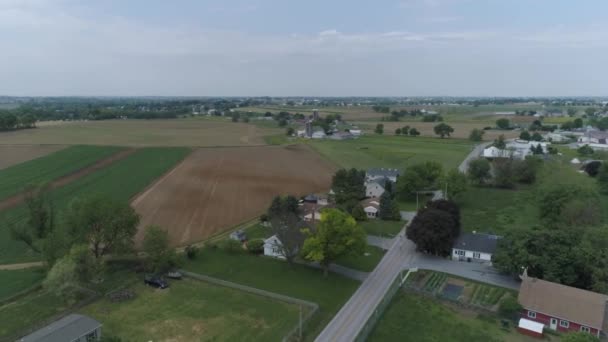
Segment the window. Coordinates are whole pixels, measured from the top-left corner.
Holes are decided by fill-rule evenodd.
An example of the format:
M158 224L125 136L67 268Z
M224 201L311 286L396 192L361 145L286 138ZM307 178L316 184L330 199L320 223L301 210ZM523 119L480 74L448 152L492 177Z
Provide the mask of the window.
M474 252L473 254L473 258L480 259L481 257L479 252Z
M85 337L87 342L91 342L98 341L97 336L97 330L94 331L86 335L86 337Z
M559 327L569 328L569 322L564 320L560 320L559 325L561 326Z
M465 251L463 250L455 250L455 254L460 256L464 256L465 255Z
M530 311L528 311L527 316L530 318L536 318L536 312Z
M581 326L580 329L581 332L590 333L590 328L585 326Z

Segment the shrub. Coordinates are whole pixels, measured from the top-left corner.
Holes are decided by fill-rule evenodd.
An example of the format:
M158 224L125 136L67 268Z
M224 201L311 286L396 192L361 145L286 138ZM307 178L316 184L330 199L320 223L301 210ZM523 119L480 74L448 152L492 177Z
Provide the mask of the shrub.
M190 260L191 260L195 259L199 251L198 247L192 245L188 245L185 249L186 257Z
M500 301L498 311L501 316L505 318L513 320L517 320L519 313L522 309L522 306L518 302L516 298L510 295Z
M241 242L237 241L233 239L226 239L221 241L218 245L219 248L224 251L231 253L235 253L239 252L243 250Z
M264 251L264 240L262 239L251 239L253 240L247 242L247 249L250 253L255 254L262 254Z

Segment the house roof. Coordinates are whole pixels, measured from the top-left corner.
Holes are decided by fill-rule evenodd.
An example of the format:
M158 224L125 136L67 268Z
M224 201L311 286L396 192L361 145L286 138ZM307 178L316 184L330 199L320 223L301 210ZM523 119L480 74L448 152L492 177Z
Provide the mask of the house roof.
M27 342L39 341L50 342L57 342L72 341L101 327L101 323L87 316L76 314L71 314L50 324L45 327L34 332L22 338L18 341Z
M386 183L388 180L387 178L383 177L384 178L375 179L372 181L367 182L366 186L367 185L373 185L375 184L380 186L385 189Z
M604 321L608 296L555 283L530 277L524 276L520 289L518 299L519 303L526 309L542 313L597 329L601 329Z
M497 247L498 241L501 237L496 235L481 233L465 233L460 235L453 245L453 248L490 254L494 253Z
M376 177L396 177L400 175L400 171L398 169L382 168L372 168L367 170L367 176Z
M608 132L598 131L589 131L584 135L590 138L601 139L607 139L608 137Z

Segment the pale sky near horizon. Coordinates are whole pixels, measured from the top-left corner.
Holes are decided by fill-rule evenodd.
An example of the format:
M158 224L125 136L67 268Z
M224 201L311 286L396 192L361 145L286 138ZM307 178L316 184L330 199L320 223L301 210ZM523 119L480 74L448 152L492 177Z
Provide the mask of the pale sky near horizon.
M97 95L116 96L160 95L207 96L604 96L608 95L608 0L420 0L352 1L340 0L178 0L172 1L150 0L0 0L0 95L29 96Z

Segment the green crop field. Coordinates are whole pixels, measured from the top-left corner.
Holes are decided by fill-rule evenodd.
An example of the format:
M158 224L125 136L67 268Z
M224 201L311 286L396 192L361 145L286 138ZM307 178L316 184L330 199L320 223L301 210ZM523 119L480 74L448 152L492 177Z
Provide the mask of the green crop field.
M119 200L128 201L157 178L169 170L189 153L191 149L175 147L173 148L144 148L109 166L79 179L62 187L51 191L51 197L58 213L64 208L75 198L80 196L103 195ZM24 205L10 210L0 212L0 222L4 223L0 228L0 264L35 260L39 257L26 249L22 243L18 243L11 239L7 225L19 222L24 218L25 212Z
M0 171L0 200L20 192L29 184L43 184L86 167L94 163L117 152L122 148L108 146L104 147L96 146L73 146L54 153L29 161L16 165Z
M322 271L302 265L289 265L285 262L264 257L243 253L230 254L216 249L205 248L194 261L187 262L183 268L190 271L219 278L241 284L314 302L320 305L320 310L312 318L305 331L305 340L309 341L313 339L330 320L354 292L360 284L356 281L331 273L326 278L322 276Z
M132 288L137 296L132 300L116 304L104 298L78 311L101 321L104 335L116 336L125 341L167 341L171 340L182 341L206 340L213 341L279 341L298 321L299 310L297 306L236 290L189 279L173 281L168 289L162 290L153 289L139 283Z
M311 141L310 145L323 155L341 167L366 169L376 167L386 167L404 169L411 165L426 161L436 161L442 164L446 168L456 168L471 150L473 145L468 141L456 139L446 139L414 137L366 135L356 139L344 141Z
M485 317L472 312L461 312L443 305L438 301L401 291L395 297L369 337L367 341L415 341L419 342L432 341L457 341L480 342L506 341L511 342L523 342L534 341L534 339L518 334L512 326L508 331L501 328L499 319L492 317Z
M27 268L29 269L11 270L0 270L0 301L4 300L41 282L45 275L44 269L38 268Z

